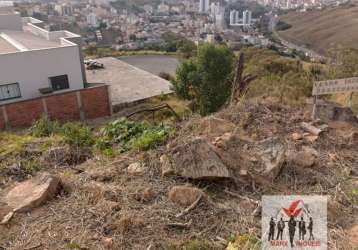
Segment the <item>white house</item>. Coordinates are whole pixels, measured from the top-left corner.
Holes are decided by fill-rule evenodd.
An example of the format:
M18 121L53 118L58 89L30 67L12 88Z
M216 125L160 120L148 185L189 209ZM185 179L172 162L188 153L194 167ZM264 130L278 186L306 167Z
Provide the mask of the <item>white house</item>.
M56 31L50 32L42 28L43 22L29 17L22 18L19 13L16 13L7 8L0 8L0 104L19 101L38 97L53 92L57 93L62 91L74 90L83 88L86 81L80 44L82 40L80 36L67 31Z

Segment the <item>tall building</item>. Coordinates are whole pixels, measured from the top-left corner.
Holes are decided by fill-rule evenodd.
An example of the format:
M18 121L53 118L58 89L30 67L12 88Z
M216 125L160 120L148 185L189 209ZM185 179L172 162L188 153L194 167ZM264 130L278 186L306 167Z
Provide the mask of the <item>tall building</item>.
M243 25L246 26L250 26L252 22L252 12L248 10L245 10L243 13Z
M98 25L97 18L96 14L92 13L91 13L87 15L87 24L92 27L97 27Z
M210 8L210 0L200 0L199 5L199 12L201 13L205 13L209 12Z
M235 10L231 10L233 11L230 11L230 25L238 25L240 21L239 15L239 11Z

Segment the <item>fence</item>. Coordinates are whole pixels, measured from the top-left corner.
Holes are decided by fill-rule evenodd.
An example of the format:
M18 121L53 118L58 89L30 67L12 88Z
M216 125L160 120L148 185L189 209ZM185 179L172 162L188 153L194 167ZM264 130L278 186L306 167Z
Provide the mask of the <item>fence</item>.
M44 116L45 116L52 120L57 120L61 122L92 119L101 117L110 116L112 111L109 94L109 90L107 84L94 87L71 91L63 93L49 95L37 98L6 104L0 105L0 130L15 128L29 127L37 120Z

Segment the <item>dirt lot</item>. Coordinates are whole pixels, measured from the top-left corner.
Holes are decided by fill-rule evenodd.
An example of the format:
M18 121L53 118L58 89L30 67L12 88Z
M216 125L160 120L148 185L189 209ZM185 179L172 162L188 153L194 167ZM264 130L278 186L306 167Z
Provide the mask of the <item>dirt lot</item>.
M193 117L179 125L176 136L160 147L148 151L130 152L107 159L96 156L79 165L69 166L48 167L41 169L61 177L62 189L55 198L27 213L16 213L8 223L0 226L0 246L5 249L190 249L225 249L231 240L239 243L239 249L260 249L261 228L260 205L261 196L265 194L312 194L329 195L328 216L329 238L329 249L354 249L357 245L358 160L356 153L358 149L357 128L355 124L339 121L314 124L319 126L328 124L328 128L317 137L302 130L301 122L310 122L308 109L292 109L273 102L252 100L226 109L208 118ZM277 159L277 169L263 176L256 166L265 167L258 157L262 145L273 138L280 146L278 150L284 150L282 161ZM174 185L199 188L179 198L169 195ZM16 172L3 177L1 194L5 194L16 182ZM294 155L304 152L308 148L315 152L311 162L297 160ZM201 169L209 161L217 161L215 166L223 166L226 170ZM169 157L173 169L166 172L163 155ZM182 205L188 198L193 206ZM21 180L31 178L25 175ZM195 142L199 147L191 146Z

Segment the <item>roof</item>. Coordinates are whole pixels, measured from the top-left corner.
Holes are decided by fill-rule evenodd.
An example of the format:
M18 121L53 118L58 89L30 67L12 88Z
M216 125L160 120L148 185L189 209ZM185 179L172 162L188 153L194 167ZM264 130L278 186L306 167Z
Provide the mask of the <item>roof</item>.
M5 53L10 53L17 52L18 50L17 48L12 45L7 41L1 37L0 38L0 54Z
M75 46L72 38L79 38L80 36L67 31L48 31L42 28L42 21L30 17L21 18L18 13L12 13L13 15L3 16L0 27L0 54L3 54L26 51L55 48L71 46Z
M43 37L35 35L29 31L25 30L24 31L6 30L1 30L0 33L5 34L7 38L11 38L7 41L14 46L16 47L15 43L16 44L20 47L21 47L25 50L31 50L49 48L60 47L61 45L60 40L51 41L46 39Z
M97 62L104 64L104 69L92 70L87 70L86 74L88 83L104 83L110 86L110 89L112 105L117 105L135 102L163 94L167 94L172 92L170 89L171 83L155 75L145 71L112 57L96 59Z

